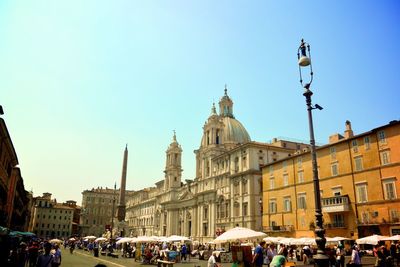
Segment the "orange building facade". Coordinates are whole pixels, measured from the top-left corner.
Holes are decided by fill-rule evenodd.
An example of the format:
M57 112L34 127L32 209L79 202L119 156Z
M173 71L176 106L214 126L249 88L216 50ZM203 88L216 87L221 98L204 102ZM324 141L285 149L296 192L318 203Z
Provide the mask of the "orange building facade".
M372 234L392 235L400 233L400 200L397 191L400 195L400 121L393 121L388 124L358 135L353 135L350 122L347 121L344 135L336 134L329 137L329 144L317 148L317 159L319 175L322 212L327 236L343 236L355 239ZM315 218L315 205L311 155L309 150L302 150L287 158L265 165L262 170L263 180L263 230L271 236L282 236L293 237L314 236Z

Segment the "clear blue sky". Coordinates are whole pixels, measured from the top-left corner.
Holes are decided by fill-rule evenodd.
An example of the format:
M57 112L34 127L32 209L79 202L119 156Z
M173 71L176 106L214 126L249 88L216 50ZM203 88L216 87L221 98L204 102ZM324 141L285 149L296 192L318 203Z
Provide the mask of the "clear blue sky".
M329 134L343 132L345 120L351 120L355 133L360 133L400 118L400 15L400 1L198 1L83 1L79 0L53 1L0 1L0 103L5 111L5 119L17 153L26 189L33 190L35 196L50 191L60 201L71 199L81 202L81 192L92 187L119 185L124 147L128 143L129 152L127 189L137 190L150 186L162 179L165 162L165 151L172 139L172 130L176 130L178 139L183 149L183 179L194 179L195 159L193 151L199 147L204 123L210 113L212 102L217 102L223 94L224 84L228 84L228 92L234 102L234 114L248 131L253 141L267 142L274 137L288 137L308 141L309 137L305 102L299 82L296 53L301 37L311 44L315 77L312 89L314 93L313 102L322 105L325 109L314 113L315 134L318 142L326 144Z

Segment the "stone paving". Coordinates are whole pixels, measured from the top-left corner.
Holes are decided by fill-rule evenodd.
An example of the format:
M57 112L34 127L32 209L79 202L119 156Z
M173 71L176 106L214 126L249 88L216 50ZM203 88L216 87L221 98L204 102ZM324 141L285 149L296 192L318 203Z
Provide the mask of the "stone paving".
M112 258L107 256L103 256L95 257L89 252L77 249L71 255L68 249L62 249L62 267L92 267L100 263L110 267L144 266L156 266L154 265L145 265L140 262L136 262L131 258L122 258L124 257ZM181 267L197 267L195 266L206 267L207 265L207 261L201 260L192 257L188 262L183 262L175 264L174 266ZM362 260L363 266L373 266L375 261L373 257L363 257ZM309 267L314 265L305 265L301 262L296 262L296 266ZM231 267L233 263L222 263L221 266L224 267ZM348 257L346 257L346 262L348 261Z

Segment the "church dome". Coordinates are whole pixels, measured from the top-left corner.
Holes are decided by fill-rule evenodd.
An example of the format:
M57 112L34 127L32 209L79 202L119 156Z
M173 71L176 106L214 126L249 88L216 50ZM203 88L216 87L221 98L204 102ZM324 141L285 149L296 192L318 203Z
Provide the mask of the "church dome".
M250 142L251 140L249 135L247 131L244 127L239 121L234 118L228 117L223 117L223 122L224 126L223 131L223 137L224 143L243 143Z
M227 88L225 86L225 93L219 102L219 106L220 110L218 115L216 112L215 103L212 108L211 113L203 128L203 135L201 143L201 147L206 147L210 145L215 146L226 144L230 145L242 144L251 141L250 137L247 131L241 123L237 120L233 114L233 103L232 99L228 96L227 92Z

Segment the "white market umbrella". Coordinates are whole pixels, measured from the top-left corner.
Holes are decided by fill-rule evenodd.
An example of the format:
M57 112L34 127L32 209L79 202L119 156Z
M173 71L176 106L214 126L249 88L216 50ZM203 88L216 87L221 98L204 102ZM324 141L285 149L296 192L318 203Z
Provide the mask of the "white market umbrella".
M396 235L386 238L385 238L380 241L399 241L400 239L400 235Z
M95 242L97 242L106 241L107 239L108 238L100 237L96 239L95 238Z
M374 235L370 236L369 236L362 238L356 240L356 243L360 245L361 244L365 244L376 245L380 242L378 241L383 241L383 239L389 238L388 236Z
M62 240L56 239L53 239L49 240L49 243L62 243Z
M126 237L124 237L120 239L116 242L116 244L129 243L136 242L136 238Z
M295 238L281 238L278 242L278 243L286 245L290 245L293 244L294 240L295 242Z
M351 240L350 238L342 237L326 237L326 241L330 243L336 243L342 241Z
M279 243L280 240L284 238L282 237L266 237L262 239L264 240L264 241L269 244L272 243Z
M263 238L267 236L267 234L260 232L258 232L248 228L238 227L236 227L229 230L228 230L219 236L213 241L216 243L223 243L237 241L242 241L260 238Z
M157 242L158 240L157 238L149 236L139 236L136 238L136 242L140 243L153 242Z
M290 245L316 245L315 238L305 237L301 237L303 238L295 238L291 241Z
M94 236L88 236L84 237L84 239L93 240L91 239L95 239L98 237Z
M76 239L74 238L69 238L69 241L76 241Z
M191 241L191 239L187 238L189 237L175 235L171 235L171 236L165 239L163 239L167 242L182 242Z

